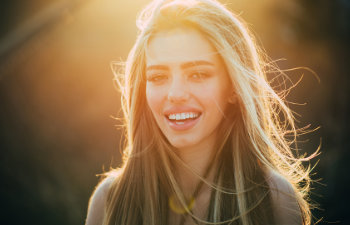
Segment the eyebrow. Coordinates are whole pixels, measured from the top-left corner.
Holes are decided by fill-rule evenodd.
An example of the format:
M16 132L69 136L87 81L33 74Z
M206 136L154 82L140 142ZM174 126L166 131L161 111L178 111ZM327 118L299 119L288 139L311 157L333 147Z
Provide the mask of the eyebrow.
M180 65L181 69L187 69L191 67L199 66L204 65L214 66L214 64L208 61L202 60L198 60L196 61L186 62ZM169 70L169 67L164 65L151 65L146 68L147 72L149 70Z
M187 62L181 65L181 66L182 69L186 69L192 67L203 65L215 66L214 65L214 64L208 61L203 60L199 60L197 61Z

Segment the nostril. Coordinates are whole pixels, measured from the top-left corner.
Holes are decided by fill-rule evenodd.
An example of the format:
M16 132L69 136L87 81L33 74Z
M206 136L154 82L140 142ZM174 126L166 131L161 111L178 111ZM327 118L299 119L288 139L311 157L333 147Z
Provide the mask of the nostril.
M169 92L168 96L168 100L172 102L182 102L188 100L189 96L189 94L185 92L179 92L173 93L175 92Z

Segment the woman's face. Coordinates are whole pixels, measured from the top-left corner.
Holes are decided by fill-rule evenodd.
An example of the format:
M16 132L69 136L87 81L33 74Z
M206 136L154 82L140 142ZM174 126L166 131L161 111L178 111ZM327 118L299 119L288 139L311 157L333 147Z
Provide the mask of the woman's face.
M154 35L150 41L147 48L146 91L147 102L158 125L165 136L172 145L179 149L191 148L197 145L211 145L215 142L219 124L223 119L225 110L228 104L228 99L230 95L232 86L221 58L215 49L205 37L199 32L193 29L185 28L177 28L172 30L159 32Z

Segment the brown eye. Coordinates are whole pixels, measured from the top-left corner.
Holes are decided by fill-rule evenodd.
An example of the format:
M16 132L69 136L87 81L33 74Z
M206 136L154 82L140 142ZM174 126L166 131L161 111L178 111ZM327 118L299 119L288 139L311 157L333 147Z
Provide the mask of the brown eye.
M197 80L199 81L209 77L210 75L208 73L202 72L196 72L189 75L190 80L191 79L194 80L198 81Z
M168 78L168 76L164 74L155 74L153 75L149 75L151 76L147 77L147 81L153 83L160 83L166 81Z

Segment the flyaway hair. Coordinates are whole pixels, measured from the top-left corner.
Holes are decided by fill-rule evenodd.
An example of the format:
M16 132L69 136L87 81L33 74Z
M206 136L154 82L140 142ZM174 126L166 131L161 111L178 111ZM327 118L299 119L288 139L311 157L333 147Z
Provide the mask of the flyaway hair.
M139 32L137 39L127 59L122 73L116 73L116 78L121 90L126 142L123 153L123 162L122 167L111 171L107 175L115 178L110 188L103 225L159 225L168 224L168 198L175 195L186 209L186 202L175 173L175 164L179 163L192 172L207 185L211 187L213 191L208 210L208 219L197 218L191 211L187 212L194 220L202 224L222 224L263 225L275 223L271 195L274 187L269 184L271 173L279 174L290 183L300 210L304 224L311 224L311 217L308 200L310 167L305 168L301 162L308 160L298 154L296 138L302 130L296 128L294 116L284 100L285 92L276 93L267 79L267 74L272 68L278 71L277 67L272 66L264 52L258 48L255 39L240 17L215 0L166 0L151 2L141 13L137 21ZM185 27L197 30L206 37L222 58L232 83L233 90L237 97L237 103L225 111L225 118L222 122L213 162L217 165L215 173L215 182L211 183L195 172L181 160L158 127L147 104L145 95L146 89L145 69L146 65L146 54L148 43L157 32L176 28Z

